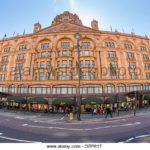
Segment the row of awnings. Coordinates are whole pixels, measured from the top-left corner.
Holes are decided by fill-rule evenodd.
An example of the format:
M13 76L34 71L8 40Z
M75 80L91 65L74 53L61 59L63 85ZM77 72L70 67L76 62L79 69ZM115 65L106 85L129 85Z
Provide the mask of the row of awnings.
M112 104L120 102L127 102L127 100L126 96L120 96L116 97L116 96L114 97L109 97L104 100L104 101L100 98L91 97L81 100L81 104L83 105L88 104ZM9 102L13 102L25 104L27 103L44 104L48 104L48 101L45 99L40 97L36 97L30 98L27 100L25 98L17 96L11 96L7 98L8 103ZM52 104L57 105L61 104L74 105L75 103L75 99L69 98L59 98L55 99L52 103ZM144 94L144 100L150 100L150 94L146 94L145 96Z

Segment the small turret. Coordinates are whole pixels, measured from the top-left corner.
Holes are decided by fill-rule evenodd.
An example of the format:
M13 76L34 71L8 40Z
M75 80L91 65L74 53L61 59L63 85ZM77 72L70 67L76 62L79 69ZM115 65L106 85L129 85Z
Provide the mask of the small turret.
M33 32L35 33L41 30L41 24L40 23L36 23L35 25L34 23L34 31Z
M93 22L92 20L91 25L92 29L99 30L98 23L99 22L93 19Z

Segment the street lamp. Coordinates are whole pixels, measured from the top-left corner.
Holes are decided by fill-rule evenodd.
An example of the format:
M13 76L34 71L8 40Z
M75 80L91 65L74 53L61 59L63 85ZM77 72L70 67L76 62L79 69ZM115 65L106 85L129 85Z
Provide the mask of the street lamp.
M77 41L77 45L78 55L78 68L77 66L78 74L78 101L77 105L78 103L77 110L77 120L80 121L81 120L80 115L81 117L81 106L80 91L80 74L81 76L80 69L80 46L79 41L81 38L81 34L77 33L74 35L74 36Z

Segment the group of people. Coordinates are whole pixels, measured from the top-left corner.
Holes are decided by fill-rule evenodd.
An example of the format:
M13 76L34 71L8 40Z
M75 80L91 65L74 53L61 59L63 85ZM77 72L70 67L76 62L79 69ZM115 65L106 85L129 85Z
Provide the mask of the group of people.
M112 108L108 106L102 108L100 107L97 108L96 106L93 106L92 111L92 115L101 114L99 115L105 114L105 117L106 119L109 114L111 118L114 116L112 115L114 111L115 113L116 109L117 108Z

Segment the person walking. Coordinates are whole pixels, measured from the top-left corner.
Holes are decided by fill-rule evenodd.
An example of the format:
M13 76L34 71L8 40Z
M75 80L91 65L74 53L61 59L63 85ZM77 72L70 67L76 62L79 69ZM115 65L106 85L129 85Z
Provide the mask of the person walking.
M108 106L106 109L106 113L105 117L106 119L109 113L111 118L112 118L112 111Z

